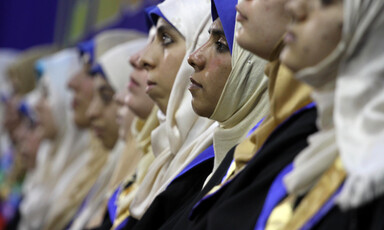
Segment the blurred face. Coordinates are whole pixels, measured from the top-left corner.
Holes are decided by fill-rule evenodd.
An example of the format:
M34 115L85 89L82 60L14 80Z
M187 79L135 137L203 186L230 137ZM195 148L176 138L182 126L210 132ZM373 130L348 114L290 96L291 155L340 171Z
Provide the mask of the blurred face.
M36 105L36 111L38 119L39 119L37 128L41 135L42 139L48 139L53 140L56 136L58 131L57 128L52 111L48 98L48 92L44 85L43 88L43 93L41 97Z
M210 117L214 111L222 92L232 68L231 67L231 54L225 37L223 28L220 20L218 17L213 23L209 30L210 35L209 39L205 44L190 55L187 62L194 68L195 72L190 79L191 83L189 89L192 95L192 106L194 110L199 116Z
M119 136L122 140L126 140L127 136L127 135L130 131L131 123L133 116L132 112L131 114L126 104L126 101L125 96L126 98L126 94L125 92L121 92L115 95L115 103L116 101L118 107L117 112L117 117L116 121L119 127Z
M281 61L294 72L304 68L316 65L328 56L337 46L341 38L343 19L343 6L341 0L289 0L286 6L286 11L291 14L294 20L288 28L288 31L284 39L286 45L281 54Z
M32 169L35 167L36 159L37 152L41 141L41 137L39 132L38 132L36 127L32 124L30 122L26 121L25 126L25 132L20 142L21 144L20 149L20 153L21 155L24 159L26 163L28 169Z
M236 39L239 45L264 59L268 60L274 48L282 37L286 27L290 20L290 19L284 10L284 5L287 0L245 0L237 5L236 9L238 10L237 21L243 26L237 30L235 34Z
M122 97L126 106L137 116L142 119L146 119L150 114L153 107L153 102L151 98L146 94L147 80L147 72L140 64L139 59L140 61L140 56L144 53L144 49L130 57L129 61L133 69L133 70L130 76L130 80L128 84L127 89Z
M146 48L141 58L140 63L148 72L148 76L146 92L159 107L160 110L165 114L173 84L183 59L186 51L185 40L181 34L173 27L162 18L159 17L156 28L156 34L153 40Z
M77 73L73 76L71 78L68 83L68 87L72 90L74 94L72 103L72 107L74 116L74 121L76 125L80 128L86 128L90 126L90 121L86 115L86 112L91 101L93 96L93 78L89 76L88 71L89 73L90 65L88 64L84 64L82 69Z
M116 122L117 114L117 109L118 107L114 100L114 96L115 92L105 79L98 74L94 79L93 85L94 89L93 91L94 95L87 112L87 115L91 122L91 126L95 134L102 142L105 148L109 149L113 148L118 138L118 126Z
M18 111L18 106L20 102L21 97L18 95L13 94L10 98L10 99L5 102L4 119L3 123L5 128L9 134L10 137L13 142L17 141L16 140L16 132L15 134L16 129L20 123L21 121L21 117Z

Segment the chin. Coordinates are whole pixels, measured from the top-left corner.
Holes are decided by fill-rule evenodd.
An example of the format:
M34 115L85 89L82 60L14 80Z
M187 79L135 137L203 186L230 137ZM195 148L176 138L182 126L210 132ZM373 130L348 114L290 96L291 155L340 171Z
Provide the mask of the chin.
M198 103L194 103L194 100L192 100L192 107L195 113L200 116L203 117L209 118L212 114L214 112L206 111L206 110L201 108L200 106L196 105Z

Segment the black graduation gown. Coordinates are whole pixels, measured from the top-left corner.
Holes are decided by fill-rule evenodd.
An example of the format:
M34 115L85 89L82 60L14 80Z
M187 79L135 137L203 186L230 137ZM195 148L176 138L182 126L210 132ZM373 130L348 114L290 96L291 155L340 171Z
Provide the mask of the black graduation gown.
M258 217L263 207L266 196L273 181L283 168L293 161L294 157L303 149L308 145L307 141L307 137L317 131L316 122L317 113L315 108L311 108L299 112L295 114L282 124L272 133L258 153L253 157L245 168L233 179L214 194L202 200L201 199L212 187L220 183L221 179L225 175L230 163L229 159L233 156L234 148L229 152L227 156L203 191L197 195L193 202L186 206L178 213L170 218L160 229L180 229L184 230L189 229L254 229Z
M341 211L338 206L334 206L313 228L315 230L379 230L384 230L384 194L374 200L362 206L345 212Z
M126 225L123 229L157 229L169 218L177 211L183 207L186 203L190 203L193 198L200 192L207 177L212 172L213 166L213 159L214 155L213 150L213 146L211 146L203 152L196 160L191 163L190 167L172 181L165 191L159 194L154 200L143 216L139 221L131 217Z

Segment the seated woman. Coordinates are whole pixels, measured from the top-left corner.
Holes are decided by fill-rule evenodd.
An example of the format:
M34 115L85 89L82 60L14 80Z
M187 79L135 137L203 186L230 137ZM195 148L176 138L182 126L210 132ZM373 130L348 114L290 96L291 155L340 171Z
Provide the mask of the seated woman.
M116 122L117 110L117 104L114 98L116 92L123 90L124 86L128 81L128 76L132 70L127 61L130 55L145 45L146 39L136 39L131 41L127 42L113 48L100 57L98 63L92 70L94 78L93 87L93 98L89 107L87 113L91 121L91 125L94 133L100 140L106 150L108 155L108 159L96 181L90 190L77 213L69 229L80 229L89 228L100 225L106 210L107 199L111 194L122 178L126 177L126 173L134 170L123 168L124 163L127 159L127 153L123 151L125 146L125 140L119 139L119 129ZM133 158L137 156L128 155Z
M383 65L376 65L375 61L382 60L384 48L381 42L383 35L383 2L371 1L338 1L325 2L317 0L307 1L292 0L287 3L286 10L294 19L285 39L287 44L281 55L282 61L296 73L295 77L314 88L313 97L318 107L318 117L317 121L320 131L310 136L309 141L310 145L295 158L292 171L281 179L286 190L273 206L268 208L264 205L265 215L257 221L259 226L273 227L277 222L282 229L383 229L384 223L381 217L383 213L383 174L380 151L383 141L383 119L372 115L382 113L382 100L383 88L377 84L383 80ZM284 218L279 218L284 207L288 211Z
M259 215L269 188L277 174L307 145L306 137L316 131L315 121L316 111L310 99L310 88L296 81L287 69L280 65L278 58L281 48L281 38L290 19L288 15L284 13L284 1L275 0L266 2L254 0L256 1L242 1L237 7L239 12L237 18L241 24L236 31L236 39L239 45L264 59L269 61L265 71L269 78L269 94L270 112L261 123L246 140L242 141L237 147L228 152L221 164L203 189L193 201L176 215L169 219L160 229L252 229ZM226 10L235 10L230 8Z
M151 133L159 124L157 117L158 108L146 93L147 81L147 71L140 65L139 61L144 49L131 56L129 61L133 69L129 82L125 91L117 96L116 100L122 105L122 110L129 109L130 113L121 115L122 119L127 119L127 115L135 115L130 130L123 131L128 136L127 141L133 143L134 147L127 145L125 150L137 155L141 158L135 167L135 173L128 175L109 199L108 212L103 224L99 229L110 229L113 221L115 226L119 226L129 215L129 206L155 157L154 156L151 147ZM154 36L154 30L150 30L148 41L152 40ZM129 163L125 162L124 166Z
M38 101L36 105L37 123L37 130L42 139L37 155L36 167L33 178L33 182L30 189L23 199L20 209L21 211L21 221L19 225L20 228L42 228L44 223L45 216L53 196L52 191L56 185L62 173L66 169L68 161L68 153L79 156L86 144L83 140L79 139L76 144L67 145L66 140L74 136L81 137L81 132L74 127L70 121L69 104L69 95L66 89L66 82L71 75L80 67L75 50L67 49L45 58L41 59L39 62L41 66L42 74L40 81L39 92L40 92Z
M190 76L193 70L187 63L187 58L191 51L195 48L197 43L206 38L202 33L202 29L207 29L209 17L209 6L206 2L198 1L176 1L170 0L158 5L150 14L157 30L154 38L142 55L141 62L148 72L148 83L147 92L158 106L160 111L159 116L160 126L153 132L151 141L153 152L156 157L130 205L129 214L129 219L123 218L129 223L126 227L130 228L140 219L157 195L165 189L175 179L187 186L181 186L181 189L189 188L183 197L174 201L177 206L183 202L183 198L187 199L196 191L200 190L205 179L212 169L213 148L208 148L212 143L212 134L216 124L208 119L198 117L193 111L190 101L191 97L187 89Z
M191 83L189 89L192 95L192 106L195 112L202 116L208 117L219 122L219 126L215 129L213 137L215 161L214 171L230 148L245 138L248 132L266 115L269 108L267 98L267 79L264 74L265 61L238 47L237 43L233 44L235 21L235 15L225 14L222 10L218 16L218 13L214 5L212 12L214 21L209 30L210 36L206 42L189 56L188 61L191 66L194 67L195 72L190 78ZM139 229L155 229L171 217L172 213L177 213L177 207L172 200L178 199L183 196L174 191L186 193L181 189L175 190L180 184L172 182L154 201L138 224L135 227ZM161 211L161 219L159 213L161 210L167 210L168 214L163 211ZM219 17L224 18L223 26ZM185 200L183 202L177 201L186 205ZM218 7L223 7L223 5L218 5Z

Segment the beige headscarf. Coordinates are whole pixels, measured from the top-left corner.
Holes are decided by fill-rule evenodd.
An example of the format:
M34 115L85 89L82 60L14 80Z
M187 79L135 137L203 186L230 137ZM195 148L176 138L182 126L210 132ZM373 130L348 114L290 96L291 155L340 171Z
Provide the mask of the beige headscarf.
M68 145L68 140L74 137L81 137L81 131L77 130L72 124L69 115L70 99L66 85L67 80L80 68L80 65L76 51L72 49L66 49L39 61L43 67L43 75L41 80L41 84L46 86L49 93L48 100L57 126L58 132L54 140L46 140L40 145L37 157L36 167L34 175L34 189L30 191L23 200L21 207L22 218L20 226L20 229L41 229L52 194L52 190L61 175L60 174L65 168L68 153L75 154L80 154L84 149L86 144L85 140L80 139L74 144Z
M194 112L191 105L191 94L186 90L189 83L188 77L193 73L193 68L187 64L187 59L190 53L198 46L207 40L208 35L206 32L210 23L210 5L208 0L188 1L190 0L168 0L158 5L158 7L166 19L183 35L186 40L186 55L179 70L174 83L167 108L167 113L164 120L160 119L160 125L152 134L152 144L153 152L156 158L152 164L138 191L130 207L130 214L135 218L140 219L157 195L164 190L173 179L197 156L212 143L212 134L216 124L211 120L199 117Z
M83 229L85 226L91 228L99 225L103 218L106 208L107 201L110 196L122 179L126 177L129 172L133 172L134 168L130 169L125 168L125 163L129 157L135 157L132 152L128 152L124 151L126 143L119 138L113 149L108 154L108 159L97 180L86 200L86 204L82 209L79 215L77 216L70 229ZM107 80L114 90L118 91L125 87L129 79L129 74L132 69L129 65L128 61L130 56L142 48L146 43L146 39L141 38L126 42L111 49L99 58L99 63L106 75Z
M13 90L17 93L23 95L31 91L35 88L36 82L35 62L42 57L51 54L57 50L55 47L48 45L42 46L36 46L29 49L21 53L16 61L9 67L8 72L8 76L11 82L18 82L13 86L17 87Z
M303 194L317 182L319 178L331 165L339 154L347 173L347 178L337 202L343 210L359 206L384 193L381 153L383 138L383 120L380 116L376 116L380 110L383 96L380 82L383 72L382 63L383 47L381 41L383 34L382 29L378 28L383 26L384 18L381 13L384 8L383 1L368 1L354 0L352 1L344 1L344 22L342 39L336 49L324 60L316 66L302 70L298 73L297 78L314 87L313 97L317 104L319 114L317 124L321 131L309 137L310 145L297 156L294 162L295 166L293 171L285 177L285 183L289 192L296 194Z
M310 88L294 79L291 72L284 66L279 63L278 58L283 45L280 41L271 56L271 61L267 66L265 71L267 76L269 77L269 86L268 88L270 108L270 112L260 126L244 141L236 147L234 156L236 167L236 173L240 171L262 146L268 137L277 126L283 122L296 111L302 108L311 102L310 94L311 90Z
M219 126L215 129L213 138L215 155L214 167L213 172L217 168L228 151L234 146L243 140L247 134L262 118L268 114L269 109L267 89L268 79L264 74L264 70L266 62L248 51L244 50L235 41L232 50L232 70L229 76L215 110L210 118L219 122ZM235 27L241 26L237 22Z
M146 120L140 120L137 118L133 121L133 125L131 127L132 137L134 137L136 146L136 154L140 155L142 156L140 160L137 165L136 170L134 175L130 175L120 186L124 188L129 184L131 184L127 189L123 189L117 200L117 211L116 216L112 230L116 227L129 216L129 207L140 185L144 179L149 167L155 158L152 151L151 144L151 133L159 124L157 117L158 109L156 105L149 116Z
M383 152L384 146L384 91L383 87L384 67L384 46L383 42L384 34L384 1L370 0L349 0L344 2L344 21L343 34L346 45L346 53L341 63L336 83L334 120L335 118L336 136L341 158L347 172L347 177L343 189L337 202L342 208L347 209L359 206L384 194L384 156Z

